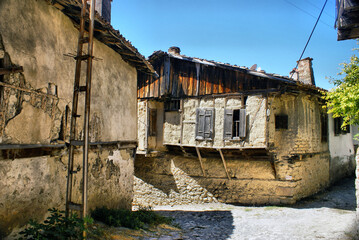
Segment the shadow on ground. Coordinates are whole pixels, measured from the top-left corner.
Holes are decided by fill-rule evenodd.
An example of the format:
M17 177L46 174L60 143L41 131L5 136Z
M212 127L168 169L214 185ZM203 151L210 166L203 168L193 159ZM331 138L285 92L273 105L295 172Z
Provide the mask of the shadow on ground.
M322 208L322 207L339 209L346 210L355 211L356 209L355 181L355 177L353 176L341 180L336 183L327 189L314 195L299 201L294 205L286 206L289 207L302 209L305 208Z
M234 229L234 220L231 211L166 211L160 211L155 211L162 215L170 217L174 219L174 224L181 226L184 239L211 239L222 240L229 239L233 233ZM187 219L184 223L181 219Z

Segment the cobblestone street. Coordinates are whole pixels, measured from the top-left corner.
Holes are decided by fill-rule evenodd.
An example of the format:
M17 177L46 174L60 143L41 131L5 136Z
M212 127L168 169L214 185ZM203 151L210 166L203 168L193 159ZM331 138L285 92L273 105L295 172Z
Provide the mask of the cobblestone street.
M351 239L356 239L354 230L355 222L355 195L354 178L349 178L342 181L324 192L302 201L293 206L284 207L268 206L261 207L237 206L226 204L209 204L155 207L155 210L165 215L175 219L175 224L179 226L181 230L177 231L170 231L165 233L160 236L153 236L144 239L158 239L162 240L177 239L213 239L220 240L225 239L272 240L303 239L338 239L342 240Z

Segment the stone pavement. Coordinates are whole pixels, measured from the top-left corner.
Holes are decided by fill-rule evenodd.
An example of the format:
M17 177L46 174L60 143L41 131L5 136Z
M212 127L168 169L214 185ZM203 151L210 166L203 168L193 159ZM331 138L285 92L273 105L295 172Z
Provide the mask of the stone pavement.
M164 215L174 218L174 223L182 229L169 231L159 235L150 237L145 237L140 239L158 239L163 240L178 239L208 239L223 240L227 239L240 240L285 240L289 239L294 240L330 239L337 240L345 240L358 239L355 230L355 210L356 206L355 195L354 178L350 178L344 180L337 185L332 187L327 191L304 200L293 206L282 207L272 206L257 207L237 206L217 203L192 205L162 206L155 207L154 209Z

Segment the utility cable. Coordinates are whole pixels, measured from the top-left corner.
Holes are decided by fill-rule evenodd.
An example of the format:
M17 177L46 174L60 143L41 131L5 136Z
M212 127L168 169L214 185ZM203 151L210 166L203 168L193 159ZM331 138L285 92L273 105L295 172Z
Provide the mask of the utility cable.
M325 2L321 11L314 26L310 35L302 52L298 61L297 62L296 67L293 69L296 70L303 55L307 47L312 36L317 25L322 14L328 0L325 0ZM293 71L292 75L289 77L292 78L295 71Z
M315 19L318 18L309 12L303 9L291 2L287 0L283 0L286 2L299 10L312 17ZM319 21L324 24L330 28L332 29L334 28L327 23L323 21Z

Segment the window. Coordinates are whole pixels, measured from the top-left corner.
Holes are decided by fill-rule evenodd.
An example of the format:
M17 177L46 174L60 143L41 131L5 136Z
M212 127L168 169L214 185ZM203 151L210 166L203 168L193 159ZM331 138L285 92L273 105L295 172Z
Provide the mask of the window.
M328 117L326 113L322 113L321 116L321 141L323 142L327 142L328 140Z
M149 136L156 136L157 128L157 110L155 109L149 109Z
M236 110L230 109L225 109L224 122L224 139L238 139L246 136L246 110L244 109L234 109Z
M169 100L171 101L166 101L164 104L165 111L178 111L180 108L180 100Z
M343 123L343 118L341 117L336 117L338 118L334 118L334 135L337 136L341 134L351 133L350 132L350 126L345 126L343 130L341 127Z
M213 131L214 113L214 109L212 108L197 108L196 113L196 140L212 140L213 138Z
M288 129L288 115L275 115L275 129Z

